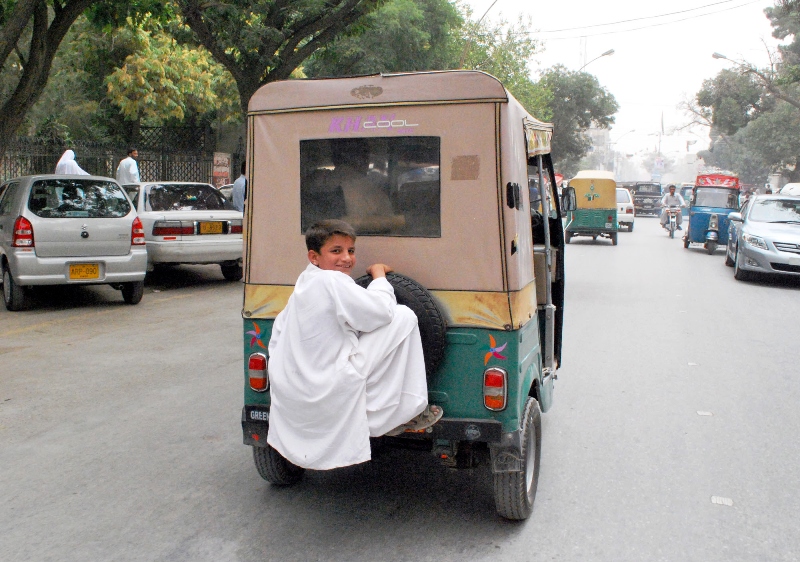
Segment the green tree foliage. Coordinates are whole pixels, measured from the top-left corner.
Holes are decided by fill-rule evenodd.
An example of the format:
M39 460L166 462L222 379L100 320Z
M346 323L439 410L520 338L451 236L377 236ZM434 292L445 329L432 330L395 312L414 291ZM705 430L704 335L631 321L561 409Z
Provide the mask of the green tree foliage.
M714 78L704 81L701 90L696 94L697 101L701 109L703 118L724 134L731 135L765 112L774 109L774 98L767 96L765 90L753 75L725 69Z
M448 0L389 0L379 9L367 15L348 33L344 34L312 55L302 69L308 77L358 75L388 72L437 70L453 68L460 53L459 33L464 24L464 18L453 3Z
M553 144L553 158L559 170L566 176L573 176L578 170L580 161L588 151L592 141L585 132L589 127L607 128L614 123L614 115L619 107L613 95L602 87L596 77L585 72L571 71L560 65L556 65L542 74L539 84L551 93L550 109L554 126Z
M231 73L238 89L242 111L246 113L250 98L259 87L269 82L288 78L312 53L335 39L338 34L345 32L363 16L378 8L383 0L233 0L226 2L206 2L202 0L176 0L187 24L191 29L196 40L201 44Z

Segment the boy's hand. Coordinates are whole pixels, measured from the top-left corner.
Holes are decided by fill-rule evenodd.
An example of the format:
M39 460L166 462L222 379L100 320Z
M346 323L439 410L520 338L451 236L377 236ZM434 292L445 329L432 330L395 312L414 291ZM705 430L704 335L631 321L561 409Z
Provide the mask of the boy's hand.
M389 273L393 271L391 267L384 264L377 263L368 267L366 271L370 276L374 279L381 277L385 277L387 273Z

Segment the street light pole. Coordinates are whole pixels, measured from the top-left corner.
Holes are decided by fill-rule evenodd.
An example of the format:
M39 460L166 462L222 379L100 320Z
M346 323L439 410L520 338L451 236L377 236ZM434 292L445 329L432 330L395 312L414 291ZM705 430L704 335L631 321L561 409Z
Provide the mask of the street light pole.
M584 64L583 66L578 69L578 72L582 71L582 70L592 62L606 56L614 55L615 51L614 49L610 49L605 52Z

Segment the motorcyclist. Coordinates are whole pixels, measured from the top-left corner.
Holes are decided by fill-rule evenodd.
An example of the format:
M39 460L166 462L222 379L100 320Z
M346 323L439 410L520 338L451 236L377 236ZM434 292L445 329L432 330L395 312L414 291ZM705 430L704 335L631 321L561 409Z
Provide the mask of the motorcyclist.
M660 220L662 227L667 228L666 224L668 220L667 210L669 207L676 206L678 207L676 219L677 225L677 230L682 230L682 214L680 208L686 205L682 196L678 193L676 193L676 187L673 183L668 186L668 193L663 196L661 200L662 212Z

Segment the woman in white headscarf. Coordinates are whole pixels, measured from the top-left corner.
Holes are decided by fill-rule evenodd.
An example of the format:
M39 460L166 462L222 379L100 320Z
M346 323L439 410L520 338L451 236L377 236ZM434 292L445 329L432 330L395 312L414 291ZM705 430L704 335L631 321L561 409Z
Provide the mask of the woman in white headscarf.
M58 162L55 169L55 174L68 175L90 175L80 167L75 160L75 154L73 150L67 149Z

